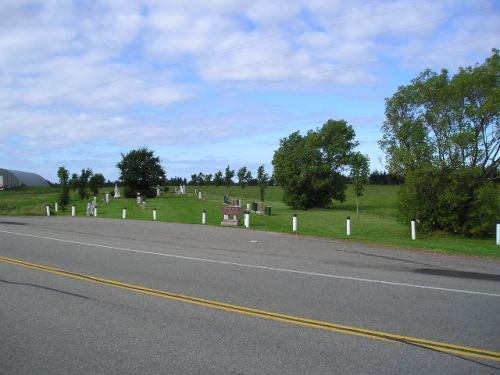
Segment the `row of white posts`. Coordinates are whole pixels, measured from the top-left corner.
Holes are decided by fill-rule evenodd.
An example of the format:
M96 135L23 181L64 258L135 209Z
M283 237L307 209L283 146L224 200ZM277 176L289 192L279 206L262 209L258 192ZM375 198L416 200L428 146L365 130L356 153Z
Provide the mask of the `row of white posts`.
M298 230L298 219L297 214L293 214L292 219L292 231L296 233ZM411 220L411 239L416 241L416 220ZM249 210L246 210L244 216L244 227L249 229L250 225L250 214ZM500 221L497 221L496 226L496 245L500 245ZM346 223L346 232L347 236L351 236L351 220L350 216L347 216ZM205 225L207 217L205 208L202 212L202 224ZM71 208L71 216L76 216L76 208L74 203ZM126 219L127 215L127 209L125 206L122 211L122 219ZM157 221L157 211L155 207L152 212L153 217L153 221ZM49 216L51 215L50 206L46 204L46 215ZM55 202L54 208L54 212L57 213L58 211L58 202ZM95 217L97 217L97 206L94 206L93 215Z

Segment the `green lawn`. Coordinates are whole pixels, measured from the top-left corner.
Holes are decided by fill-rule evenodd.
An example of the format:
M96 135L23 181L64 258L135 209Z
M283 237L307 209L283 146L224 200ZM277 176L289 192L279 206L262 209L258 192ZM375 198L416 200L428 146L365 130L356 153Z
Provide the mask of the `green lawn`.
M356 218L356 207L351 187L347 192L347 200L343 203L336 203L332 209L292 210L281 202L282 189L278 187L269 187L266 191L266 201L272 208L272 216L251 214L251 229L291 233L292 213L298 214L299 234L326 237L349 241L354 241L408 248L417 248L446 253L455 253L479 256L500 257L500 247L495 245L495 239L472 239L440 233L426 234L417 233L417 241L410 240L410 228L397 222L397 211L395 204L398 186L388 186L368 185L360 203L360 217ZM225 187L212 187L202 187L202 191L207 193L207 200L199 200L194 193L194 187L188 187L188 196L178 197L173 193L173 189L159 198L147 200L146 209L139 208L134 199L112 199L109 205L103 205L104 191L112 192L112 188L103 188L98 198L98 217L121 219L122 208L127 206L127 219L135 219L152 220L152 209L156 207L159 221L200 224L202 210L206 208L208 225L219 225L222 218L221 209L223 197L226 191ZM29 188L13 191L0 191L0 215L44 215L44 204L53 205L57 198L57 188ZM259 195L257 187L247 187L244 191L244 204L258 200ZM86 201L80 201L74 192L72 196L76 203L78 216L85 215ZM352 217L352 234L349 238L346 234L346 216ZM243 191L238 187L231 187L229 196L240 197ZM70 215L70 207L64 212L59 212L58 215Z

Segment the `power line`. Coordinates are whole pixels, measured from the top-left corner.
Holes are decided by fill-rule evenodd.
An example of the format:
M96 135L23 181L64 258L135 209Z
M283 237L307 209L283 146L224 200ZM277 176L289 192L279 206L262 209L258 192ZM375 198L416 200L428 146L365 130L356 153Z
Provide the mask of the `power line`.
M111 80L100 82L88 87L65 91L36 100L30 104L42 103L46 101L60 97L87 91L93 89L114 84L120 82L153 73L158 71L165 70L175 67L190 61L193 58L186 58L171 64L127 75ZM201 54L200 57L218 55L224 55L239 50L247 48L250 46L268 42L283 37L290 37L306 30L305 28L296 28L295 32L277 33L268 35L268 36L255 41L238 45L230 48L206 52ZM349 23L355 21L360 21L372 18L375 16L386 14L403 10L417 6L417 2L408 6L391 9L391 10L374 14L364 17L360 17L342 22L340 24ZM0 108L0 110L7 110L24 105L22 104L15 104ZM357 10L378 6L378 4L359 8L353 8L348 12L353 12ZM327 18L327 20L341 19L345 15Z
M420 23L393 29L378 33L370 34L336 43L330 43L319 47L322 49L326 47L335 47L362 40L378 37L400 31L413 29L433 24L437 24L450 19L459 18L470 15L470 13L467 14L453 15ZM217 73L221 73L251 66L254 66L273 61L280 60L287 55L291 56L296 52L292 51L283 56L276 58L267 59L259 61L223 69L216 70L215 72L211 72L211 74ZM128 96L133 93L140 92L163 86L162 82L138 89L132 92L128 91ZM181 100L174 102L175 104L198 99L199 98L190 98ZM103 100L115 97L115 95L109 95L96 98L98 100ZM476 13L482 13L491 10L492 8L480 9ZM267 82L261 82L258 84L264 84ZM362 63L359 65L364 65L367 63ZM268 81L272 83L275 81ZM371 63L374 60L370 60ZM158 107L162 105L152 107Z
M392 58L405 58L448 49L458 47L460 47L475 43L488 43L493 40L500 39L500 36L496 36L488 39L480 39L470 40L466 42L459 43L438 47L433 49L425 50L392 56ZM297 80L305 77L302 75L297 75L297 76L289 78L278 79L251 85L243 88L223 91L210 95L210 97L219 96L238 93L248 89L257 88L261 87L263 85L268 85ZM374 64L380 61L379 57L374 59L368 60L361 63L330 68L317 72L320 73L330 73L338 71L340 73L346 70L369 64ZM193 101L201 99L203 97L198 97L194 98L189 98L175 102L175 104L179 104ZM147 108L156 108L163 107L161 104L156 106L150 106ZM133 110L129 110L131 111L121 112L121 114L135 111Z

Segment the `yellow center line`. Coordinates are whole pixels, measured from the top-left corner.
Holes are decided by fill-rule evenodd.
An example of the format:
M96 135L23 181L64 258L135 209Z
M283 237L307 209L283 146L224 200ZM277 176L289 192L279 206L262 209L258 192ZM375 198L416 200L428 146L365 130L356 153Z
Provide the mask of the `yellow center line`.
M64 270L11 258L0 257L0 261L11 264L72 278L106 285L154 296L193 304L226 311L293 324L331 331L339 332L351 335L366 337L372 339L407 344L461 356L480 358L500 362L500 353L483 349L452 344L390 333L362 328L315 320L235 305L164 291L102 278Z

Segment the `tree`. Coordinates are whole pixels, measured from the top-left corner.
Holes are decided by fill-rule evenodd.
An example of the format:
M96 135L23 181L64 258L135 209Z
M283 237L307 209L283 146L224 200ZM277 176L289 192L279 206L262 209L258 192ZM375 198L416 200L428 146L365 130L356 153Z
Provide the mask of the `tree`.
M216 187L218 187L222 185L224 181L223 175L222 171L219 170L219 171L215 173L214 178L214 183Z
M212 185L212 181L213 175L211 174L206 174L205 177L205 184L209 186Z
M342 120L337 121L329 120L322 126L315 131L311 130L303 137L298 131L280 140L280 147L275 151L273 159L274 173L274 179L284 188L283 200L289 207L305 209L315 207L328 207L334 199L340 201L345 201L346 178L342 173L350 163L353 150L358 144L355 140L355 133L352 127Z
M59 196L58 200L62 210L65 210L69 202L69 192L70 188L69 181L69 173L67 169L63 166L62 166L58 169L57 174L59 181L60 189Z
M198 188L199 188L204 185L205 181L205 175L201 172L199 172L197 176L197 184Z
M105 179L103 175L99 173L96 173L91 176L89 180L89 186L94 196L97 196L99 192L99 188L104 186L105 182Z
M93 173L91 169L87 168L88 169L82 169L81 173L78 180L78 193L81 199L86 199L89 195L88 190L89 180Z
M79 177L77 173L72 173L71 178L69 184L72 190L75 191L79 188L78 187Z
M237 174L238 182L241 187L242 191L242 199L243 197L245 188L252 178L251 172L246 168L248 167L242 167L238 170Z
M191 179L189 183L191 185L197 185L198 181L198 174L192 174L191 177Z
M126 197L135 197L137 193L147 197L156 197L154 186L161 185L165 182L166 178L165 172L160 163L160 158L154 156L154 152L144 147L130 151L126 154L122 154L122 160L117 165L121 172L120 177L125 186L124 192Z
M233 183L232 178L234 177L235 173L235 171L230 169L229 165L228 165L225 170L224 182L226 186L226 195L229 195L229 189L231 184Z
M364 185L368 183L369 173L370 175L369 164L369 160L368 156L365 156L360 153L354 153L351 158L351 168L350 175L351 181L355 195L356 199L356 213L359 218L359 197L363 195L364 189Z
M259 187L260 199L261 202L264 202L265 196L265 191L267 188L269 180L269 175L265 172L264 167L264 165L262 165L258 167L257 174L257 182Z
M476 236L493 234L495 217L500 214L499 203L491 200L491 192L498 191L499 160L500 146L499 116L500 110L500 57L497 49L492 54L483 64L460 69L453 77L444 69L439 74L429 70L424 71L408 85L400 87L391 98L386 99L386 120L382 127L383 137L379 143L386 153L389 172L396 173L405 178L405 185L398 199L401 221L406 222L416 217L420 220L422 229L442 230ZM487 231L484 223L487 215L491 222ZM493 204L494 210L487 209L489 204Z

